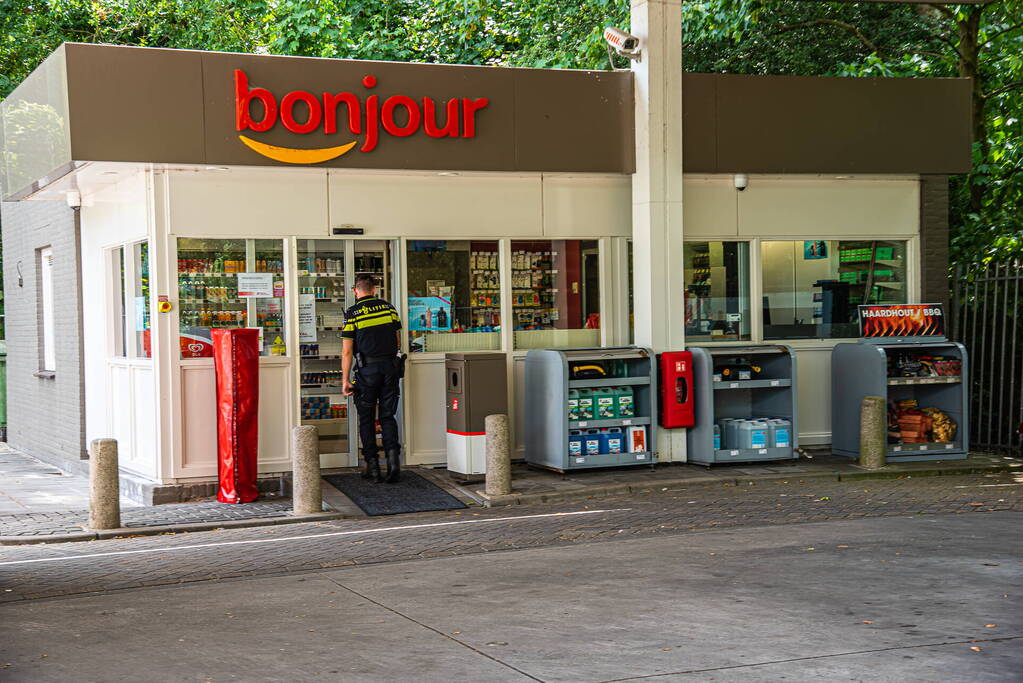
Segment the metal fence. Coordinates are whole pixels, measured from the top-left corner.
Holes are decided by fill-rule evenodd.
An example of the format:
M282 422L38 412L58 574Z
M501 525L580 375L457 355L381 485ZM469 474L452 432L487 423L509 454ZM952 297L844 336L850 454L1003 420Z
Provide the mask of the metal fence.
M1017 260L1010 262L955 266L954 273L951 330L951 338L964 344L969 354L971 446L977 449L1023 455L1023 381L1023 285L1023 262Z

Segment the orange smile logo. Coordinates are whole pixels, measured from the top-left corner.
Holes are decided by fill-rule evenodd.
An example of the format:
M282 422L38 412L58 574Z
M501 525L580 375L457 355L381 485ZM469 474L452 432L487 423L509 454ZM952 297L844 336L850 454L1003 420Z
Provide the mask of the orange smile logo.
M422 130L431 138L475 138L476 113L489 105L489 98L452 98L441 105L428 96L420 101L404 95L394 95L381 100L379 95L368 95L364 101L352 92L325 93L320 97L303 90L291 91L278 100L270 91L264 88L250 88L247 75L242 70L234 70L236 129L242 131L266 132L272 129L279 120L289 132L302 135L319 130L328 135L337 133L342 104L345 116L342 125L352 135L366 134L359 152L370 152L378 146L381 130L393 137L408 137ZM239 133L239 140L256 153L279 162L293 164L317 164L335 159L356 148L357 140L343 145L312 149L293 148L267 144ZM377 78L368 74L362 80L362 86L368 90L377 87ZM251 104L257 100L262 106L262 117L252 117ZM445 111L444 125L438 124L438 108Z
M239 139L249 148L261 155L280 162L294 164L313 164L325 162L341 156L348 152L356 146L356 141L341 146L315 149L298 149L271 145L259 142L240 134Z

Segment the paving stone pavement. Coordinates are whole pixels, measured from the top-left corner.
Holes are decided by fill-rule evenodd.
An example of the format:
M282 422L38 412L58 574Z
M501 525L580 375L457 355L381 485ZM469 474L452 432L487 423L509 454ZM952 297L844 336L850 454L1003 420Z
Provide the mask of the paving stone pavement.
M122 526L131 528L196 523L214 523L241 520L285 517L289 515L292 505L291 500L277 500L227 505L214 501L122 509ZM81 533L89 515L87 509L0 515L0 536L31 536Z
M980 475L849 482L826 481L782 482L750 486L710 485L574 503L555 503L505 508L452 511L371 519L327 521L257 529L241 529L41 546L8 546L0 548L0 602L237 577L277 575L359 565L630 538L686 534L707 529L777 525L845 519L926 514L982 514L989 511L1023 511L1023 476L1016 472Z

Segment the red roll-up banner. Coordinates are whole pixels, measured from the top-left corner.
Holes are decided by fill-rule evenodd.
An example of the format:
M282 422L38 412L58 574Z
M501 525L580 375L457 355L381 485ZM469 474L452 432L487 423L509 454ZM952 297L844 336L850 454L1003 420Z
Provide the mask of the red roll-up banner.
M259 392L259 366L258 329L213 329L212 337L217 393L218 475L219 482L217 500L223 503L244 503L256 500L258 496L256 484Z

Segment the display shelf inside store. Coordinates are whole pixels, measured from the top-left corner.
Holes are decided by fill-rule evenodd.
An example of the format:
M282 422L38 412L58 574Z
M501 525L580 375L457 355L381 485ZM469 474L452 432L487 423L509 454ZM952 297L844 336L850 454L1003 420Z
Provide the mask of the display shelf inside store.
M299 357L304 360L337 360L341 359L341 355L304 355Z

